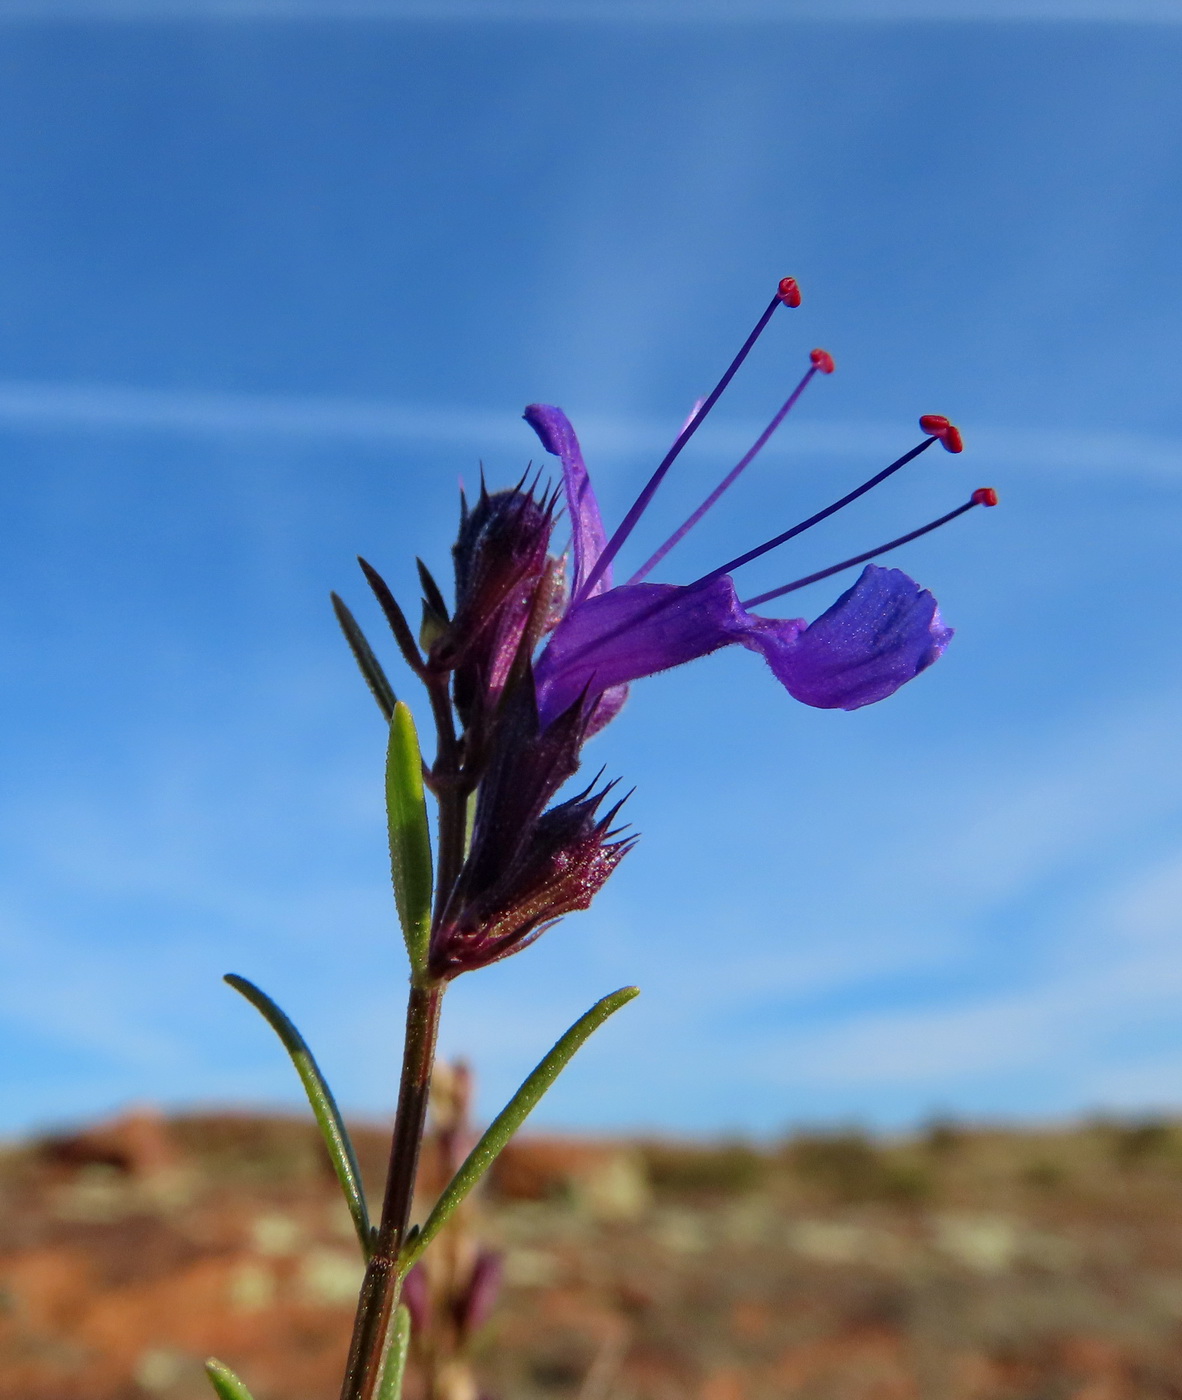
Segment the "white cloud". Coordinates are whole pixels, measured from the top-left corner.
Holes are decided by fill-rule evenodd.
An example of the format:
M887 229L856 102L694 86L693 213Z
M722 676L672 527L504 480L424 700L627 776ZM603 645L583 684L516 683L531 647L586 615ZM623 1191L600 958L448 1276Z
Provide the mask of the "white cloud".
M15 382L0 382L0 422L22 427L56 430L82 429L214 435L262 435L456 443L521 441L521 429L512 415L479 414L465 408L413 406L377 401L316 397L291 397L191 391L173 391L89 384Z
M1063 962L1049 979L1031 987L978 998L967 1003L916 1010L901 1009L860 1018L856 1023L830 1027L797 1043L784 1063L792 1066L790 1078L817 1083L948 1088L964 1080L1019 1071L1039 1074L1057 1070L1080 1083L1111 1077L1116 1065L1107 1064L1111 1039L1130 1026L1143 1025L1173 1012L1182 996L1182 939L1148 954L1122 955L1109 939L1079 930L1076 958ZM1174 1100L1182 1099L1181 1078L1174 1087Z
M1153 945L1164 943L1174 947L1182 936L1182 850L1148 872L1130 886L1122 889L1113 901L1111 914L1114 926L1133 943Z
M0 381L0 424L27 431L156 433L221 437L263 437L418 443L521 451L534 441L515 411L489 412L453 405L428 405L343 397L262 395L229 392L177 391L102 384ZM974 455L999 465L1116 477L1182 485L1182 439L1126 432L1082 432L997 426L972 429ZM795 422L765 450L768 456L844 457L897 452L906 423L829 423L813 420ZM579 416L580 434L598 456L663 449L677 430L677 423L593 415ZM701 429L700 442L719 453L741 454L763 427L763 422L731 420Z
M1176 721L1181 696L1173 689L1156 696L1136 699L1114 713L1107 709L1071 725L1052 747L1014 754L1013 763L983 778L975 792L957 794L968 816L960 823L949 824L947 812L933 812L931 831L919 842L912 831L897 850L883 849L883 867L897 869L899 860L918 848L925 853L925 867L913 874L966 912L1004 905L1026 894L1052 871L1101 859L1124 833L1143 828L1178 809L1181 797L1177 777L1182 768L1182 738Z
M41 1042L90 1051L125 1065L176 1064L183 1057L180 1040L138 1014L143 987L102 944L89 945L61 932L45 921L30 921L11 905L0 911L0 949L5 975L0 981L0 1013L9 1025L23 1027ZM149 986L162 974L162 955L151 957L151 967L140 968L141 980Z
M101 20L109 22L194 21L229 22L368 21L462 23L485 22L555 22L635 24L791 23L795 21L886 22L933 21L1009 22L1020 21L1154 23L1178 23L1182 18L1179 0L0 0L0 22Z

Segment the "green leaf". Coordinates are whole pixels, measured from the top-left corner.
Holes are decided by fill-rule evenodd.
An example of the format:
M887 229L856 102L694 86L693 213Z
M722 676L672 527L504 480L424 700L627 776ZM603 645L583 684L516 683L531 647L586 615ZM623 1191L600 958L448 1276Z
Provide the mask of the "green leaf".
M205 1363L205 1370L216 1393L220 1400L252 1400L250 1393L241 1380L227 1367L216 1359L211 1357Z
M396 696L390 683L355 618L343 600L335 592L330 595L337 620L360 670L387 722L391 719L396 701Z
M407 1360L411 1330L410 1310L401 1303L394 1312L390 1327L390 1336L383 1371L378 1390L378 1400L401 1400L403 1383Z
M478 1182L573 1056L597 1028L619 1009L639 995L639 987L626 987L600 1000L561 1037L525 1081L480 1139L441 1195L419 1233L407 1242L399 1261L400 1271L405 1274L416 1261L453 1212Z
M422 759L410 708L400 702L395 706L390 728L386 773L386 789L390 854L395 897L414 976L419 977L426 971L430 932L433 885L432 858L422 775Z
M278 1035L300 1078L348 1206L364 1257L368 1260L372 1249L372 1235L360 1172L355 1152L337 1104L309 1048L297 1028L276 1003L246 978L228 973L223 980L256 1007Z

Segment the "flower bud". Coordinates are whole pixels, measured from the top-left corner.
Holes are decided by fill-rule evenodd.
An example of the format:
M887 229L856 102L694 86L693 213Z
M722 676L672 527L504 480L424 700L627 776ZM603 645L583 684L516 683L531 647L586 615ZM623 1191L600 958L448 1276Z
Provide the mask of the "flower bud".
M489 494L483 489L474 509L465 509L453 554L456 584L456 611L446 634L437 641L431 652L432 663L455 670L455 698L462 720L468 726L496 702L535 611L536 594L552 572L548 567L548 550L553 524L553 501L537 502L531 492L517 489ZM549 605L545 599L544 618L548 622Z
M461 900L432 936L431 975L446 979L500 960L532 943L547 927L568 913L587 908L633 843L633 838L611 840L617 833L610 829L620 804L600 818L598 810L606 792L585 793L544 813L530 831L515 865L489 887Z
M474 509L465 510L454 552L456 599L452 644L457 650L492 624L508 599L519 597L522 585L540 578L545 565L553 522L552 509L544 500L540 505L529 491L514 489L489 494L484 488Z
M497 727L488 763L480 785L471 848L442 921L432 934L430 962L432 976L448 978L507 956L532 941L550 923L573 910L586 908L632 842L614 842L609 828L619 805L602 818L596 815L607 789L592 795L589 790L545 812L544 807L577 768L588 721L582 697L544 728L540 727L532 675L527 671L509 696Z

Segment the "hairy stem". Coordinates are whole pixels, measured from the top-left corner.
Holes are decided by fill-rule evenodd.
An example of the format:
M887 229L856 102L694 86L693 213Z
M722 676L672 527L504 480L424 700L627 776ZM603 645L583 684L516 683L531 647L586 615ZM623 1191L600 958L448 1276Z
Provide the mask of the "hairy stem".
M406 1237L427 1111L444 984L412 984L408 1005L401 1079L382 1213L360 1294L341 1400L374 1400L380 1384L386 1341L401 1289L398 1258ZM431 776L438 803L438 847L435 922L439 921L458 878L464 857L467 799L461 771L461 747L455 731L447 673L424 674L437 733L437 754Z
M398 1258L408 1226L420 1149L425 1125L432 1068L444 987L439 984L431 986L412 986L408 1005L403 1066L382 1214L361 1291L341 1400L373 1400L380 1380L385 1342L400 1289Z

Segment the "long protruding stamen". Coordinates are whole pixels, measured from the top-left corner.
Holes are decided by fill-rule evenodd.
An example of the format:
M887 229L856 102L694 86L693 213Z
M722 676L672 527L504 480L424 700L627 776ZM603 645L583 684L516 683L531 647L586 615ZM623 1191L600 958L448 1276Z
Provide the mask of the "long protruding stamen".
M998 504L997 492L991 488L979 488L966 503L924 526L877 547L778 588L766 592L743 602L742 607L753 608L857 565L861 564L934 531L977 506L994 506Z
M857 488L802 522L768 541L704 575L694 582L702 583L730 573L739 567L775 549L832 515L872 489L925 451L941 438L930 436Z
M799 306L800 292L793 278L783 278L776 293L717 385L683 429L644 487L588 574L578 596L571 601L577 603L587 596L609 566L637 523L674 461L704 420L747 356L779 305Z
M763 448L799 399L812 378L819 372L832 373L834 367L832 358L826 351L814 350L811 354L812 363L785 402L747 452L716 488L686 520L654 553L627 582L633 584L643 581L671 550L717 502Z

